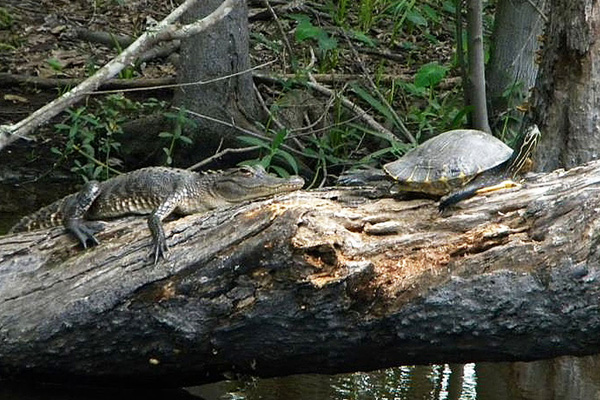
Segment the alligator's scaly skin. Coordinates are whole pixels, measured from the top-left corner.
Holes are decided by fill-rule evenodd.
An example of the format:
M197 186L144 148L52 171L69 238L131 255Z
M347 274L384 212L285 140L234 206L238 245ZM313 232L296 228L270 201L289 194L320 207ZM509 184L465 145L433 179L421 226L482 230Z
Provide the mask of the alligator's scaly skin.
M131 214L149 214L148 223L153 239L155 263L160 256L165 257L168 250L161 221L172 213L183 215L206 212L213 209L228 207L241 202L300 189L305 182L301 177L279 178L269 174L260 166L253 167L246 166L223 171L203 174L181 169L161 167L149 167L121 175L101 183L94 181L87 183L81 191L70 195L51 204L24 218L11 229L11 233L47 228L62 225L82 242L84 249L89 243L98 244L94 234L102 228L95 220L118 217Z

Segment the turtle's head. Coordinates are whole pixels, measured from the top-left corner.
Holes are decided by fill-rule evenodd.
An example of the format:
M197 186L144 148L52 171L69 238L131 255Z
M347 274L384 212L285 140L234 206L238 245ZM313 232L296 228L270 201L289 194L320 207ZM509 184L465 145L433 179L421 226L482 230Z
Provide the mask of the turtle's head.
M530 158L540 139L541 133L537 125L533 123L527 130L523 136L519 144L515 149L515 152L512 157L512 161L510 164L510 171L512 176L525 172L531 168L532 162Z

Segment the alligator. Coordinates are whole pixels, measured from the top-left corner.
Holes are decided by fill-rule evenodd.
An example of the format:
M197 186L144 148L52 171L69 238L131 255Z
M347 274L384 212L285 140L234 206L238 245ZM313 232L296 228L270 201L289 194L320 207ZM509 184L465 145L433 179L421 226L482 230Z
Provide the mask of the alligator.
M242 202L301 189L305 181L299 176L281 178L268 174L262 166L243 166L222 171L200 173L183 169L164 167L148 167L117 176L103 182L90 181L78 192L62 198L30 215L23 218L11 228L10 233L29 231L54 227L62 225L79 240L83 247L100 244L94 235L104 228L97 220L120 217L133 214L148 215L148 226L152 235L154 264L161 258L167 259L169 249L166 242L162 221L171 214L184 215L206 212L215 209L227 208Z

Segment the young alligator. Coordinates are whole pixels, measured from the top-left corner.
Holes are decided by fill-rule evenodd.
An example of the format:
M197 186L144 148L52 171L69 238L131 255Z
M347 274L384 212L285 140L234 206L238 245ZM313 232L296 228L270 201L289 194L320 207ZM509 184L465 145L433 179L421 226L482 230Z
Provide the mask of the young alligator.
M89 241L92 245L99 244L94 234L102 229L102 225L93 220L118 217L131 214L149 214L148 225L152 234L154 263L161 257L166 258L168 249L161 221L172 213L183 215L206 212L213 209L227 207L245 201L301 189L305 181L301 177L279 178L269 174L260 166L244 166L239 168L204 174L181 169L161 167L149 167L118 176L103 182L90 181L77 193L69 195L25 217L12 228L10 233L35 230L62 225L78 239L86 249Z

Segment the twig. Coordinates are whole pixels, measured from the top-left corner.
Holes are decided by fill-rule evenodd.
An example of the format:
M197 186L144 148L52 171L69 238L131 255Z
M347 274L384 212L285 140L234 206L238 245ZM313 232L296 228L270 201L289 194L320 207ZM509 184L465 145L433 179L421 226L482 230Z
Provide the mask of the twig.
M201 32L222 19L229 14L237 0L226 0L214 11L206 17L191 24L182 26L172 24L189 8L198 0L186 0L156 26L155 30L146 32L142 35L131 45L93 75L75 88L39 109L26 118L13 125L6 125L0 126L0 150L19 138L23 138L30 134L38 127L68 107L74 104L99 87L101 83L113 77L133 61L140 54L161 41L179 39Z
M379 89L372 79L370 73L367 69L357 51L355 47L348 37L345 31L342 32L361 69L365 77L369 83L379 99L387 108L395 123L400 129L404 135L409 141L413 145L417 143L415 138L408 129L393 108Z
M91 42L102 44L108 47L115 48L115 47L124 48L131 45L135 40L132 36L116 34L110 32L98 31L93 31L85 28L77 27L73 30L75 37Z
M256 84L253 84L253 88L260 105L263 110L269 117L269 118L277 128L278 129L285 129L284 125L280 122L276 116L272 113L266 104L262 95L256 86Z
M200 168L216 159L217 159L227 154L232 153L240 153L253 151L257 150L262 147L257 145L256 146L252 146L241 148L227 148L221 151L216 152L214 155L207 158L187 168L187 169L191 170L195 170Z
M223 80L229 79L236 76L242 75L255 70L263 68L277 61L276 60L272 60L262 64L240 71L227 75L218 77L204 81L199 81L183 83L167 84L161 86L157 86L152 88L154 90L174 88L182 87L206 85ZM86 93L87 94L105 94L127 92L131 92L138 91L147 90L147 88L131 88L133 89L119 90L111 90L97 91Z
M186 112L197 117L201 118L223 125L227 126L231 128L236 129L245 134L270 142L272 139L267 136L261 134L254 131L248 130L231 123L223 121L213 117L195 112L187 109L185 109L185 113ZM281 144L281 147L289 151L301 156L310 157L310 156L299 151L285 144ZM178 107L172 107L177 110L182 110Z
M549 21L549 19L547 16L533 1L534 0L528 0L528 2L536 11L544 21L546 23L550 22Z
M269 0L264 0L264 3L275 21L283 41L286 47L291 60L295 60L295 56L292 48L287 38L287 32L283 27L277 15L271 6ZM287 70L287 66L284 59L284 70Z
M79 153L83 156L87 158L94 163L118 175L122 174L122 172L115 169L111 167L107 164L88 154L83 151L79 146L73 144L73 148Z
M0 73L0 87L8 87L23 84L34 86L44 89L49 89L69 87L73 87L83 82L83 78L46 78L22 74ZM110 79L102 83L100 87L110 90L114 89L121 92L121 89L142 88L146 90L157 90L168 89L180 86L180 84L176 84L176 78L172 77L166 77L163 78ZM333 85L337 83L344 83L352 81L361 81L366 79L362 74L340 74L334 73L332 74L312 74L312 76L318 83ZM391 83L395 81L407 81L412 80L413 76L409 74L385 74L378 77L378 81L386 83ZM450 77L443 80L440 84L440 88L451 88L461 83L461 77ZM297 79L297 74L277 74L277 78L286 80ZM262 68L276 61L276 60L251 68L250 71ZM253 78L260 81L264 74L253 72ZM104 91L95 91L87 94L100 94Z
M84 79L78 78L46 78L42 77L18 74L0 73L0 87L9 87L24 84L33 86L39 89L50 89L70 87L74 87L83 82ZM121 92L125 89L140 88L144 90L158 90L173 85L177 80L173 77L168 77L164 78L147 78L125 79L109 79L102 83L101 87ZM95 94L99 92L93 92L89 94Z
M399 140L395 135L372 118L367 112L344 96L314 82L298 82L298 84L302 84L316 91L329 96L337 96L340 100L343 106L357 114L361 120L388 140L393 143L399 142ZM281 84L281 80L271 76L262 75L258 78L265 82ZM259 77L256 74L255 77Z

